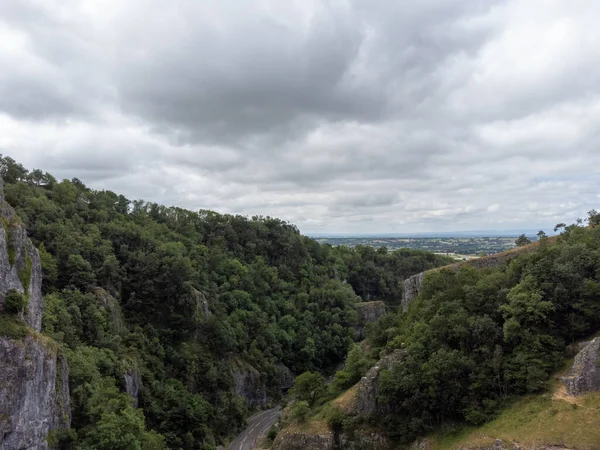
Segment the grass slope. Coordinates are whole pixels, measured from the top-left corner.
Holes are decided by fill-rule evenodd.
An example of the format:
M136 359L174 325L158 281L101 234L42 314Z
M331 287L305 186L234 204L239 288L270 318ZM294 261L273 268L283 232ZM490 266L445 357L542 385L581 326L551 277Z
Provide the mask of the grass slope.
M600 449L600 393L593 393L582 397L576 404L547 394L522 398L503 411L498 418L483 426L475 429L466 429L456 434L437 434L428 438L432 449L441 450L463 448L491 447L496 439L502 439L505 443L512 442L518 443L522 448L532 448L546 444L560 445L581 450L589 450Z

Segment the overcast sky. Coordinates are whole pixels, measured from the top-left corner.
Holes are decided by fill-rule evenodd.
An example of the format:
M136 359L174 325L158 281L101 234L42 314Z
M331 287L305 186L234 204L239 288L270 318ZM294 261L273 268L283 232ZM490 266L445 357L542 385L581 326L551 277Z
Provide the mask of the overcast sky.
M296 223L304 233L343 232L400 232L532 228L573 220L600 203L600 2L585 0L453 0L386 1L380 0L168 0L21 0L0 2L0 153L12 156L29 168L42 168L61 178L78 177L90 186L169 205L231 213L271 215Z

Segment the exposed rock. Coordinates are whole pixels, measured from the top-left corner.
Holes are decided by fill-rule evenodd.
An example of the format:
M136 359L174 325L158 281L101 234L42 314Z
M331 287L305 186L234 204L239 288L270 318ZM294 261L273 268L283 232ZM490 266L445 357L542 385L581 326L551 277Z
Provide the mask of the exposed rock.
M0 221L2 225L0 229L0 307L4 302L4 296L10 290L14 289L28 296L28 304L23 319L30 327L37 331L41 330L42 311L43 305L41 286L42 280L42 272L39 254L37 250L30 241L25 230L15 215L13 210L4 200L2 183L0 180Z
M402 361L407 354L404 350L398 349L379 360L375 366L370 369L364 377L360 380L358 388L357 409L358 416L369 416L376 412L377 408L378 383L381 370L385 369L389 370L393 365Z
M205 295L201 292L194 288L191 288L191 293L194 300L195 305L196 313L197 314L204 317L210 317L212 314L209 308L209 303Z
M410 447L411 450L431 450L431 445L428 439L427 438L423 438L415 441Z
M380 432L373 430L358 429L351 432L340 433L338 441L340 450L386 450L394 448L392 441L385 435Z
M277 384L276 388L281 391L289 390L293 385L295 377L293 373L286 365L280 365L276 367L278 372Z
M127 327L120 303L117 299L102 288L96 288L94 291L95 296L102 308L106 310L110 317L109 324L113 333L118 335L127 332Z
M0 338L0 411L0 448L8 450L16 449L37 450L47 450L46 438L50 430L60 428L68 428L71 422L68 383L68 367L64 358L57 356L55 349L49 348L33 336L27 336L23 342Z
M255 408L263 406L268 403L268 398L259 372L252 366L245 364L240 364L234 370L232 374L234 381L234 393L245 398L250 408Z
M138 398L139 390L142 384L141 379L139 372L135 369L130 369L125 373L124 377L125 391L131 396L133 400L133 405L136 409L138 405Z
M403 294L401 304L403 312L406 312L410 303L418 296L421 290L425 273L426 272L421 272L406 279L403 283Z
M314 434L309 432L299 432L283 433L279 433L272 447L272 450L333 450L334 446L334 434L330 431L323 432L318 434Z
M41 286L42 272L38 251L27 237L25 230L13 210L5 201L0 179L0 278L0 315L6 292L14 289L26 295L28 299L27 307L22 316L23 321L34 330L21 341L0 337L0 447L4 450L44 450L48 448L46 438L50 430L70 427L71 418L68 375L68 366L64 357L58 354L58 349L53 341L40 335L43 305Z
M598 356L600 349L600 336L585 345L577 355L571 368L568 375L562 378L566 388L567 394L571 396L577 396L589 392L600 391L600 368L598 365Z
M366 324L375 322L386 313L386 306L384 302L380 301L372 301L370 302L364 302L356 304L356 309L358 317L358 323L356 327L356 334L358 339L363 339L364 329Z

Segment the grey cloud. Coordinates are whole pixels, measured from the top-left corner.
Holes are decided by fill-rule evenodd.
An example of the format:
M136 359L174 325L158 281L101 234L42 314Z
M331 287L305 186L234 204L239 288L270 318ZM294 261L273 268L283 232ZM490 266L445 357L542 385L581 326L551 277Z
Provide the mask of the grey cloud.
M600 33L594 21L600 6L581 0L558 2L505 0L390 2L382 0L346 0L287 2L268 0L253 2L175 0L171 2L50 0L41 5L29 1L0 3L0 65L0 151L33 166L52 171L61 177L79 177L94 187L121 191L130 197L193 208L211 208L222 212L279 216L298 224L303 231L410 231L549 226L554 221L568 221L597 205L600 158L600 52L597 45Z
M0 35L5 46L0 53L0 65L4 68L0 73L0 112L25 119L38 120L62 120L68 117L92 117L100 114L102 105L113 95L106 77L106 66L100 68L106 61L101 46L91 38L88 31L74 20L68 20L62 9L65 5L37 4L26 2L3 2L0 6Z

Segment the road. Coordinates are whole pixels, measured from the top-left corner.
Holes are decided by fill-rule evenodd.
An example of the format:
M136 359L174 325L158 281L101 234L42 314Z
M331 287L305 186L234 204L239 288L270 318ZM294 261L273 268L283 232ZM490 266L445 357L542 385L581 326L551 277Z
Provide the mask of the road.
M281 413L281 407L277 407L272 409L260 412L254 415L248 419L248 425L246 429L233 440L226 450L250 450L254 448L254 444L262 437L265 436L271 427L278 419Z

